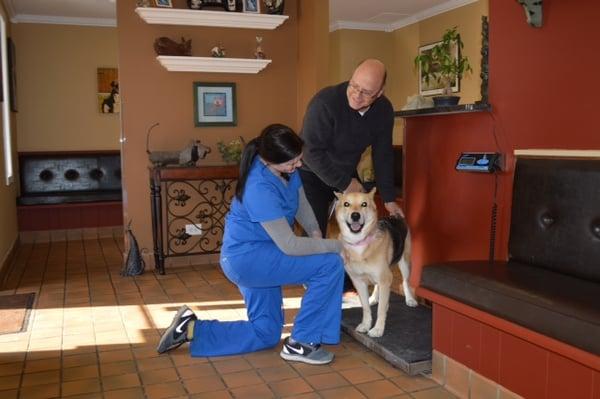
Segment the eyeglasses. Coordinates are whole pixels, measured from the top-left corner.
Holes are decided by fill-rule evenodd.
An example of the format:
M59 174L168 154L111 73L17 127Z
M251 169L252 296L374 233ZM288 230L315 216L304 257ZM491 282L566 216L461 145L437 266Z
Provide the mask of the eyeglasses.
M351 81L348 83L348 87L354 91L357 95L362 97L369 98L369 99L374 97L378 94L379 90L375 91L371 91L362 89L362 88L355 83Z

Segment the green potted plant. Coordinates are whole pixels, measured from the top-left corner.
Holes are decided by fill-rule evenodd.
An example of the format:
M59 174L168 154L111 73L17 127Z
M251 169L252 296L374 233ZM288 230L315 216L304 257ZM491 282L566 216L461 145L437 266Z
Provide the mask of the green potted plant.
M446 30L443 36L442 41L438 43L429 50L418 55L414 61L416 68L420 67L421 79L428 84L433 80L443 87L442 95L433 98L435 106L456 105L461 97L452 95L452 87L457 78L461 79L463 75L468 72L472 72L468 57L460 55L464 45L458 32L456 27Z
M223 160L227 163L239 163L241 159L241 156L245 143L241 135L238 139L234 139L228 143L224 143L222 140L217 143L217 147L221 155Z

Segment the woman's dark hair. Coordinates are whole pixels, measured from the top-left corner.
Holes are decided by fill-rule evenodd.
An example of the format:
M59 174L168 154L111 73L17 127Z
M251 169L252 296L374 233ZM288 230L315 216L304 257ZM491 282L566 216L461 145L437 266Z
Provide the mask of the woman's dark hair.
M246 182L250 168L257 154L267 162L275 164L284 163L297 157L302 153L303 142L301 138L288 126L281 124L271 124L263 129L260 135L249 142L245 146L241 156L239 177L236 189L236 197L241 203L243 196Z

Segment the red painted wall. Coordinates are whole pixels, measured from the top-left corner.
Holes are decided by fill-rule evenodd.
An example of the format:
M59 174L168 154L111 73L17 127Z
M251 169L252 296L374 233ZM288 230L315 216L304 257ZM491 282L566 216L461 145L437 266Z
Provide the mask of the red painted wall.
M487 258L494 176L456 172L453 165L461 151L500 151L507 154L508 170L498 177L498 229L496 247L496 259L506 259L507 251L514 159L511 155L516 148L600 149L600 119L597 115L600 102L600 43L600 3L596 0L544 1L543 28L533 28L527 25L523 8L516 1L490 0L489 100L493 108L492 113L483 113L407 118L405 145L406 162L405 205L414 240L412 281L415 285L420 279L422 265L438 261Z

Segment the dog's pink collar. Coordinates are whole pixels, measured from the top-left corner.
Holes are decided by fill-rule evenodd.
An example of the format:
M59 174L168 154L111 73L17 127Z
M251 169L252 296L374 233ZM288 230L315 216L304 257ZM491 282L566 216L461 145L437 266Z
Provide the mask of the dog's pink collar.
M373 241L373 240L375 236L375 232L373 232L371 233L361 240L355 243L351 243L345 240L344 241L350 246L361 246L366 245Z

